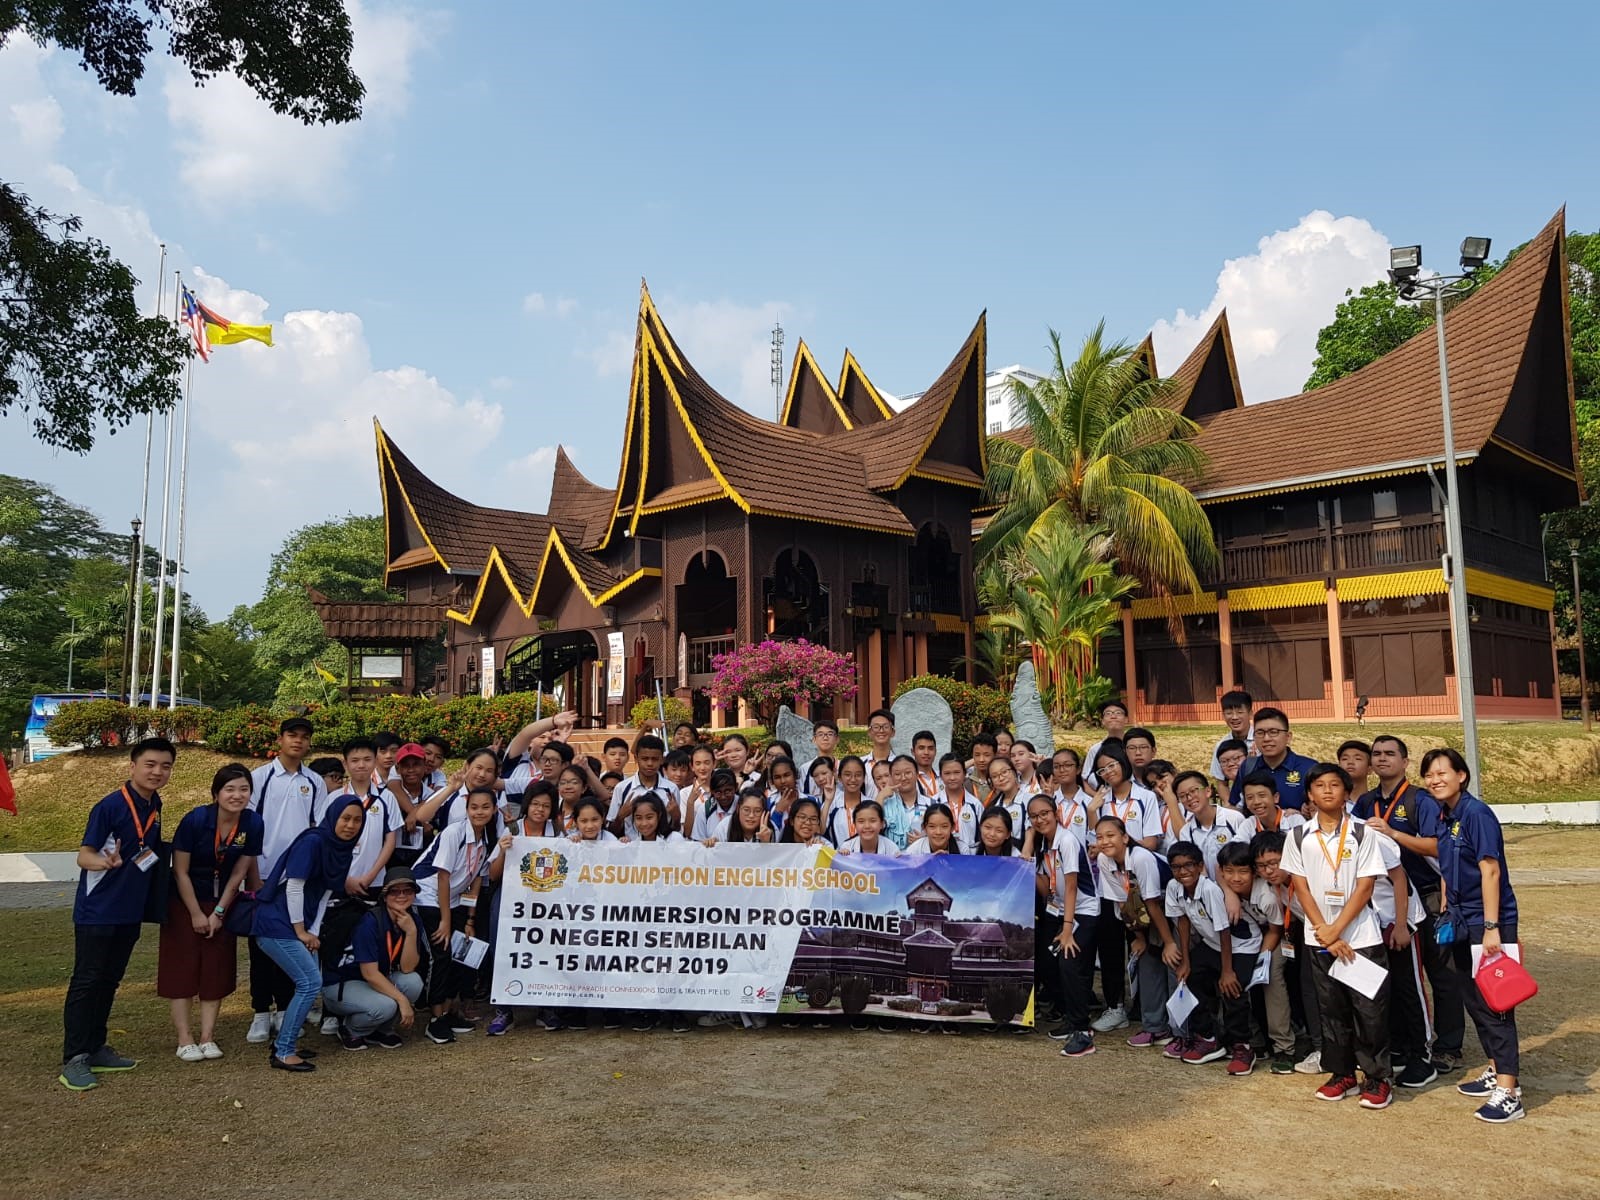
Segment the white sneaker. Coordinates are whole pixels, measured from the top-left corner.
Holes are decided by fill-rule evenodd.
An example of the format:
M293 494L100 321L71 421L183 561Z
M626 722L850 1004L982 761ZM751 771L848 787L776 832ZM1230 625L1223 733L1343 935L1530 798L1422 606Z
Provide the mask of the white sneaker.
M1108 1008L1092 1023L1092 1029L1098 1032L1108 1032L1128 1026L1130 1022L1125 1007L1119 1005Z
M323 1036L336 1036L339 1031L339 1018L332 1016L323 1018L320 1027L320 1031Z
M199 1049L203 1057L208 1060L213 1060L223 1058L223 1052L219 1046L213 1041L208 1041L199 1045Z
M276 1026L274 1014L263 1012L256 1012L253 1017L246 1038L248 1044L262 1044L269 1041Z
M183 1062L198 1062L203 1060L204 1056L199 1046L191 1043L177 1047L176 1057Z
M737 1019L731 1014L725 1013L704 1013L699 1016L695 1024L702 1028L712 1028L735 1024Z
M1321 1062L1320 1050L1314 1050L1294 1066L1294 1072L1302 1074L1315 1075L1324 1073Z
M307 1014L304 1021L305 1024L320 1024L323 1020L323 1011L320 1003L313 1007Z

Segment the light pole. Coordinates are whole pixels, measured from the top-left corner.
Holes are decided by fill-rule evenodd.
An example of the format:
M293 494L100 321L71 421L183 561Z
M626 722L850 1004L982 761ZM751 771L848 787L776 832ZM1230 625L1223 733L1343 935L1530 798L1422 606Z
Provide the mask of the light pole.
M1474 779L1481 781L1466 572L1458 474L1448 376L1444 299L1471 291L1476 271L1487 261L1491 239L1469 236L1460 243L1460 274L1420 278L1421 245L1392 248L1389 277L1403 300L1432 298L1434 304L1440 380L1444 464L1446 480L1445 512L1447 551L1443 565L1449 589L1458 696L1464 731L1463 753Z
M1580 701L1580 711L1585 733L1591 732L1591 711L1587 684L1586 657L1583 638L1583 618L1581 592L1579 578L1579 552L1582 542L1577 538L1571 538L1568 542L1571 560L1574 604L1579 663Z

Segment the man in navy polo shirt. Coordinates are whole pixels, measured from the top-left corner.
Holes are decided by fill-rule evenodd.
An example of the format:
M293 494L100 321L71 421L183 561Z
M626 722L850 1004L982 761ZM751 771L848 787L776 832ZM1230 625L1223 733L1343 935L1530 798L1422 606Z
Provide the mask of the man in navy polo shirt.
M1301 812L1306 802L1305 781L1308 774L1317 764L1315 760L1295 753L1290 748L1290 732L1289 719L1281 709L1265 707L1256 711L1254 722L1255 754L1245 760L1230 791L1229 804L1243 811L1242 782L1249 774L1258 769L1270 771L1277 781L1280 808Z
M130 781L92 807L77 858L80 876L74 904L75 960L64 1006L63 1064L58 1080L70 1090L84 1091L97 1086L96 1073L131 1070L136 1062L117 1053L106 1041L108 1017L140 931L150 891L153 868L166 852L160 837L161 788L170 780L176 748L166 738L154 737L138 742L130 749Z

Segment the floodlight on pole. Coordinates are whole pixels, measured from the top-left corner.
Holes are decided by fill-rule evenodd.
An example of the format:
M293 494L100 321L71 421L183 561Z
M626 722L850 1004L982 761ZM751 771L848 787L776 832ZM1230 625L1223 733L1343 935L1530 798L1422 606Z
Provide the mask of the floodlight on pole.
M1422 246L1418 245L1391 248L1390 254L1390 265L1388 273L1391 283L1397 287L1402 287L1417 276L1421 267Z
M1471 273L1482 267L1488 259L1492 239L1485 237L1468 237L1463 239L1460 249L1460 265L1463 272Z

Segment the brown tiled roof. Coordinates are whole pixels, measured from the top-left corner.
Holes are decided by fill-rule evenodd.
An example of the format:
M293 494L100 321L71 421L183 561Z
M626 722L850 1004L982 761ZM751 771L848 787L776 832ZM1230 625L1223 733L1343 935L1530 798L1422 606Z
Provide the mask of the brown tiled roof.
M889 420L895 415L852 354L847 348L841 367L839 381L835 391L844 409L849 415L851 425L857 428Z
M436 638L445 621L446 605L403 602L334 602L318 591L307 588L307 594L329 638L338 641L380 643L412 641L430 641Z
M1239 383L1226 310L1223 310L1181 365L1172 373L1175 388L1168 402L1193 419L1209 414L1243 406L1243 396ZM1154 361L1152 348L1149 361Z
M854 426L833 387L823 375L803 338L798 344L791 369L784 405L780 417L780 424L825 435L840 432Z
M614 492L591 482L575 465L563 447L558 445L547 512L568 544L575 547L588 547L600 537L614 501Z
M1311 392L1205 416L1197 443L1211 463L1197 496L1209 499L1440 460L1443 443L1436 334L1431 327L1362 369ZM1487 443L1501 417L1532 335L1535 314L1549 274L1560 269L1564 223L1564 209L1494 279L1449 311L1446 327L1455 443L1458 455L1477 455Z

